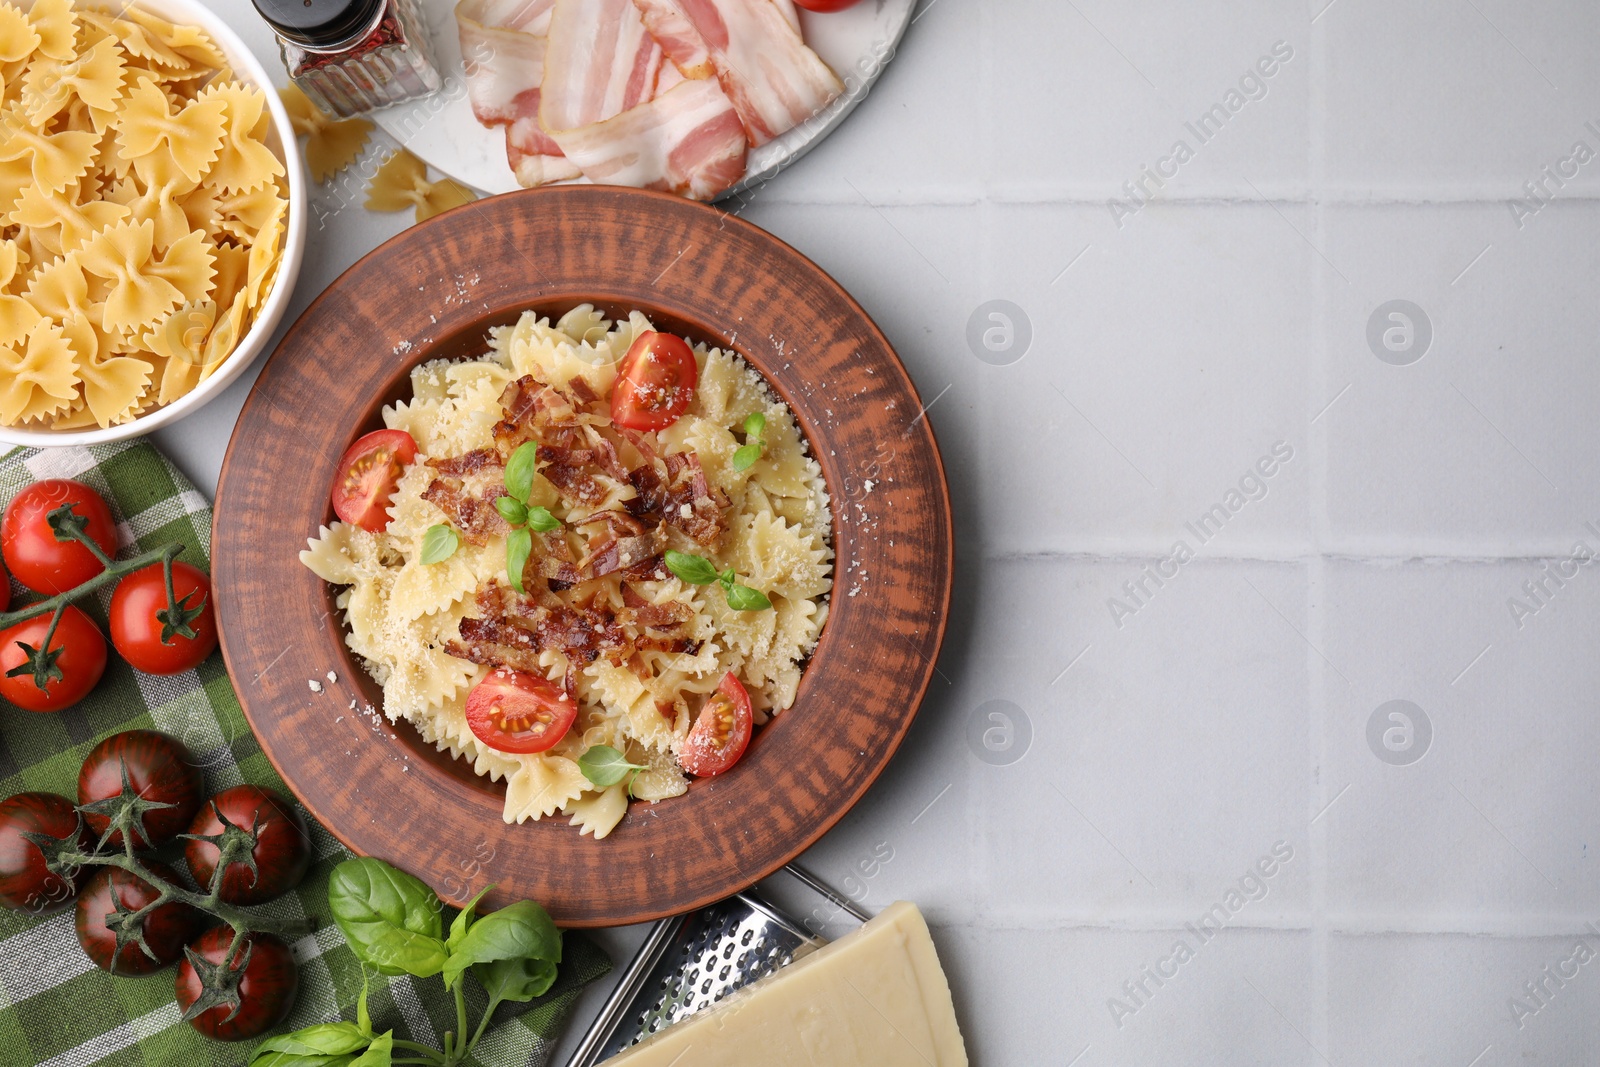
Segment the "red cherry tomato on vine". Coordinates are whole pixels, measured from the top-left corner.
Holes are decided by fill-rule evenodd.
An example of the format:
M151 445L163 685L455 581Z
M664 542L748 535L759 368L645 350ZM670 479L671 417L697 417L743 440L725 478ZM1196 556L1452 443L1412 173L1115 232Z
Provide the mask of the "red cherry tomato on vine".
M186 563L173 562L174 593L180 606L169 610L162 565L154 563L123 578L116 587L110 606L110 630L115 650L136 669L149 674L164 675L177 674L197 666L215 649L218 639L210 584L204 572ZM188 638L166 623L185 623L196 635Z
M255 1037L279 1024L288 1016L298 991L298 973L289 947L276 936L260 933L247 934L224 968L223 962L234 937L234 930L226 924L208 930L188 946L188 951L199 957L206 970L216 969L218 978L237 981L237 1009L222 1003L203 1011L188 1021L201 1035L217 1040L241 1040ZM177 969L175 988L177 1005L185 1015L202 993L202 979L188 953Z
M376 533L388 527L389 518L387 511L398 481L406 466L415 459L417 448L414 438L406 431L385 429L367 434L357 440L339 460L332 492L333 507L339 519Z
M648 330L636 338L619 366L611 397L611 417L614 424L636 431L660 430L672 424L687 410L694 396L698 370L691 347L680 336Z
M209 890L221 852L215 842L195 838L224 835L229 823L240 832L255 832L256 842L250 856L254 862L254 871L245 861L235 860L224 873L220 898L229 904L252 905L273 899L299 884L310 865L312 851L307 826L295 807L280 794L247 784L224 790L205 803L188 831L193 837L185 842L185 857L191 874L203 893Z
M9 609L10 599L10 594L9 577L3 568L0 568L0 613Z
M811 11L827 13L843 10L852 6L860 0L793 0L798 6Z
M39 914L75 895L79 886L93 871L83 867L70 879L48 870L45 857L38 844L23 835L34 832L66 841L75 838L80 851L87 852L93 848L93 839L79 819L71 800L58 794L26 791L0 802L0 903L9 908Z
M79 608L68 606L49 641L50 652L60 652L54 657L52 675L41 690L33 671L23 670L14 676L9 672L27 667L31 657L21 646L25 644L36 649L42 648L52 618L48 614L35 617L0 632L0 697L17 706L33 712L55 712L77 703L93 689L103 674L107 659L106 642L95 624Z
M77 937L86 954L97 967L125 977L149 975L175 962L202 924L202 914L186 904L172 900L146 913L139 922L148 953L129 935L118 950L117 932L106 924L118 911L134 912L153 903L159 896L158 888L122 868L101 867L96 870L77 898L75 921ZM142 861L152 874L173 884L178 884L176 874L168 866L149 859Z
M201 776L186 748L176 739L154 730L133 730L114 735L100 742L86 757L78 777L78 804L89 805L111 800L122 794L124 769L130 789L144 801L171 806L149 808L142 813L142 830L135 832L135 845L140 848L157 847L188 828L201 804L203 786ZM103 810L85 811L85 820L94 834L106 834L110 815ZM110 847L122 847L122 832L114 830L103 842Z
M13 499L0 520L0 551L11 574L28 589L47 594L66 592L104 571L104 566L86 546L74 540L58 541L46 518L50 512L71 503L75 514L87 520L86 534L110 557L117 550L116 525L104 500L91 487L72 480L50 479L30 484Z
M514 753L534 753L548 750L564 737L576 717L577 704L551 682L534 674L503 668L492 672L473 688L467 699L466 714L469 726L479 740L498 751Z
M745 753L753 733L753 715L748 692L730 670L704 705L679 754L679 760L685 771L694 776L705 777L723 773L732 767Z

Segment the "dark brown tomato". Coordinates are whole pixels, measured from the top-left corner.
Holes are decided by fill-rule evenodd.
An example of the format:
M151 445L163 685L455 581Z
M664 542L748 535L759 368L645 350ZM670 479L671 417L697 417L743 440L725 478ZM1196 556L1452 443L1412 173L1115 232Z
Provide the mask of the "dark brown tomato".
M201 804L204 782L187 749L174 737L152 730L133 730L111 736L96 746L86 757L78 778L78 804L88 805L120 796L125 766L130 788L145 802L172 806L147 808L142 814L143 832L134 834L136 847L157 847L188 828ZM85 818L94 834L105 834L110 818L105 811L85 811ZM111 847L121 847L122 833L112 832L104 842Z
M231 981L237 978L237 1008L222 1003L204 1010L188 1021L201 1035L218 1040L242 1040L258 1036L282 1022L292 1009L298 990L298 973L289 947L273 934L248 933L224 969L223 960L234 937L233 928L223 925L210 929L189 945L189 951L199 957L205 971L214 973L214 980ZM202 994L202 977L187 954L176 971L176 1002L185 1015Z
M106 921L115 917L118 903L123 912L134 912L154 902L159 896L158 888L122 868L100 867L83 888L76 903L76 932L81 946L95 966L121 976L141 976L154 973L181 958L184 945L193 938L204 921L200 912L178 901L170 901L147 913L139 921L148 953L133 939L126 937L120 951L117 947L117 933ZM160 879L179 885L175 871L162 863L146 860L144 865Z
M293 804L275 792L246 784L228 789L214 796L203 805L188 832L196 838L227 835L229 823L240 832L255 832L257 840L251 854L255 869L240 859L230 863L223 877L221 899L231 904L251 905L269 901L301 883L313 855L307 825ZM220 855L218 843L190 838L185 845L185 857L192 876L203 892L209 890Z
M93 846L92 836L80 822L71 800L58 794L43 792L24 792L0 802L0 903L9 908L38 914L72 898L91 873L91 869L80 869L74 877L67 878L48 870L45 857L38 844L23 835L37 833L65 841L77 836L79 849L87 853Z

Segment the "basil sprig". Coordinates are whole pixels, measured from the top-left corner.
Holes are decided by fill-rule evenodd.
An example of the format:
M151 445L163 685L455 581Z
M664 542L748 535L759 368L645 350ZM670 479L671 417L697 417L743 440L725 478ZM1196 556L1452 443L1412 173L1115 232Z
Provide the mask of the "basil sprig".
M765 447L762 437L766 424L766 419L763 413L757 412L746 417L743 427L746 438L746 444L737 450L732 460L732 467L737 471L745 471L756 463L761 457Z
M533 544L530 530L550 532L560 529L563 524L544 506L529 506L528 502L537 468L538 443L530 441L519 446L508 460L505 474L506 496L497 497L495 504L498 513L512 528L507 537L507 575L516 592L524 593L523 572Z
M392 975L408 974L421 978L439 975L454 995L463 1032L444 1034L443 1052L409 1041L400 1042L406 1061L457 1067L467 1061L498 1006L508 1002L524 1003L546 993L555 982L562 953L561 934L542 907L526 900L484 915L476 916L476 906L490 887L485 888L456 915L445 937L442 921L443 903L425 884L379 860L364 858L345 861L335 868L329 883L329 901L335 920L361 965ZM253 1053L249 1067L391 1067L397 1044L392 1031L378 1034L373 1031L364 983L355 1022L321 1023L264 1041ZM463 975L470 969L489 996L476 1031L469 1033Z
M684 582L699 586L718 583L723 587L729 608L739 611L753 611L766 610L772 607L770 600L760 591L739 582L736 572L731 568L719 573L710 561L701 556L669 550L665 553L665 562L669 570Z

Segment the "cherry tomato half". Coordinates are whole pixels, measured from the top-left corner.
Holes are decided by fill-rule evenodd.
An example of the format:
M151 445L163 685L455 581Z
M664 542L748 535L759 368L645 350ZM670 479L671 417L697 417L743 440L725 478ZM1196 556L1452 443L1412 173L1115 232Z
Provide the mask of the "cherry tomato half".
M290 949L282 940L270 934L248 933L228 962L228 970L218 977L237 975L237 1010L221 1003L202 1012L188 1021L202 1035L217 1040L240 1040L255 1037L283 1021L292 1009L298 989L298 975ZM205 964L215 967L222 965L235 934L228 924L209 929L187 947ZM202 981L187 953L177 971L175 984L176 1002L184 1014L201 997Z
M70 879L49 871L39 845L23 834L36 833L64 840L77 836L80 850L88 853L93 847L93 838L80 821L71 800L58 794L28 791L11 797L0 803L0 904L12 909L41 913L74 896L80 884L92 873L92 868L82 868Z
M685 771L697 777L717 775L730 769L745 753L753 733L753 716L748 692L730 670L704 705L679 754L679 760Z
M397 483L406 466L415 459L417 448L414 438L406 431L385 429L367 434L357 440L340 458L332 492L333 507L339 519L376 533L386 528L389 522L388 509Z
M110 736L91 749L81 768L78 780L78 804L89 805L121 795L124 770L131 790L146 801L171 806L148 809L142 813L142 829L135 833L135 846L142 848L159 846L190 827L202 800L202 778L187 749L176 739L154 730L133 730ZM85 819L94 834L105 834L109 823L108 813L87 810ZM113 831L104 842L110 847L121 847L122 832Z
M42 647L51 622L51 615L41 615L0 632L0 697L19 707L36 712L55 712L77 703L93 689L103 675L107 660L106 642L95 624L79 609L68 606L50 639L50 651L61 650L53 665L62 677L50 679L42 690L30 670L10 677L9 672L29 663L30 658L21 646L25 644L37 649Z
M793 0L798 6L811 11L828 13L843 10L854 5L860 0Z
M139 921L148 953L134 940L126 938L119 951L116 931L107 925L107 919L118 911L134 912L153 903L160 896L157 887L121 868L99 867L80 894L76 902L75 927L78 940L91 961L100 969L124 976L141 976L154 973L179 959L185 944L196 934L202 923L202 913L174 899L146 913ZM145 866L156 876L172 884L179 884L173 870L160 862L145 860Z
M154 563L120 580L110 604L110 630L115 650L136 669L149 674L164 675L177 674L195 667L215 649L218 639L210 585L206 574L190 564L173 562L174 592L180 605L176 610L179 616L198 610L199 614L186 622L196 635L192 638L175 633L163 641L164 623L158 615L169 611L162 565Z
M648 330L636 338L619 366L611 397L611 417L614 424L637 431L655 431L669 426L685 412L692 401L697 381L698 370L691 347L679 336Z
M503 668L492 672L473 688L467 699L466 716L471 730L480 741L498 751L514 753L534 753L548 750L564 737L576 717L577 704L551 682L534 674Z
M66 592L105 570L103 565L86 546L76 541L58 541L47 520L49 512L71 503L75 514L88 520L85 533L109 556L114 555L117 545L115 524L106 503L91 487L68 479L48 479L31 484L15 497L0 520L0 551L11 574L28 589L47 594Z
M280 794L248 784L232 787L212 797L201 809L188 831L193 837L185 842L185 857L191 874L203 892L210 888L220 854L217 843L197 839L226 833L225 819L241 831L256 833L256 842L250 856L254 863L254 871L245 860L232 861L223 877L220 899L230 904L253 905L273 899L299 884L310 865L312 851L307 826L295 807Z

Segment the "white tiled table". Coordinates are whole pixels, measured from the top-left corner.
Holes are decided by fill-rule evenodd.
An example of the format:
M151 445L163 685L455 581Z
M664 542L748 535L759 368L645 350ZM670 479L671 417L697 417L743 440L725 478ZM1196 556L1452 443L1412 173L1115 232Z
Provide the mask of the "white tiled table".
M1333 0L1332 4L927 0L874 95L822 148L756 194L741 214L801 248L852 291L884 327L919 384L948 462L959 539L957 600L940 672L911 737L880 783L805 862L877 907L902 896L920 903L933 924L976 1064L1580 1064L1600 1051L1600 962L1566 964L1578 942L1600 954L1600 878L1586 838L1597 827L1600 566L1583 566L1534 602L1521 588L1581 542L1600 553L1600 370L1596 360L1600 158L1549 182L1578 141L1600 154L1600 7L1552 0ZM314 235L295 310L404 221L348 208ZM252 377L158 440L208 490ZM981 362L967 343L969 317L990 299L1012 300L1031 322L1032 346L1010 366ZM1431 326L1431 345L1378 357L1367 341L1369 317L1389 300L1413 301ZM972 721L991 699L1021 708L1032 739L981 761ZM1368 742L1368 720L1389 700L1413 701L1432 730L1399 753ZM1122 187L1170 158L1180 138L1193 152L1137 211ZM265 57L273 51L246 0L217 0ZM1225 98L1275 47L1292 55L1242 87L1235 114ZM1552 202L1535 212L1508 203L1543 178ZM1228 518L1204 543L1188 526L1220 503ZM1293 454L1266 479L1245 477L1278 445ZM1250 874L1275 847L1293 854L1257 882ZM1189 129L1217 103L1223 110L1204 143ZM1198 924L1218 902L1227 921L1214 936ZM605 935L621 961L641 933ZM1195 558L1164 565L1181 539Z

